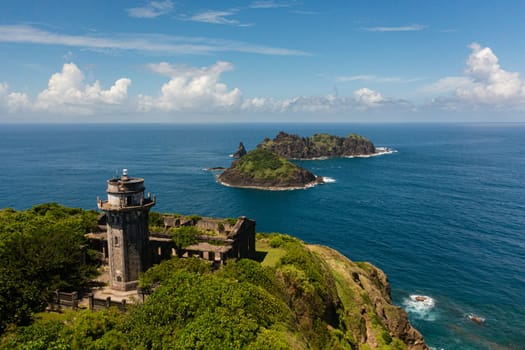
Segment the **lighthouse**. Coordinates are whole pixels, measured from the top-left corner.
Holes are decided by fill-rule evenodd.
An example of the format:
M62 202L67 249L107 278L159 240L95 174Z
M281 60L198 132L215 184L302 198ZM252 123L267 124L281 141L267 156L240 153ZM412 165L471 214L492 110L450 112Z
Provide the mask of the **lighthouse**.
M148 212L155 205L156 199L149 194L145 197L144 179L129 177L127 169L123 169L121 177L114 178L107 180L107 200L97 200L98 208L107 214L107 239L109 263L110 285L112 289L123 291L132 290L138 288L139 273L143 272L151 266L149 248Z

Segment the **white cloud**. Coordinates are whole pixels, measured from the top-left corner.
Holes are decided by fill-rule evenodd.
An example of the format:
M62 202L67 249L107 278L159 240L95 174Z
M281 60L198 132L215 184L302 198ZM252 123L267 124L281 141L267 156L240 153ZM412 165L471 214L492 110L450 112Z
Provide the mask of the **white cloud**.
M290 7L293 5L290 3L282 2L278 2L270 0L266 0L268 1L255 1L250 4L249 7L255 9L262 9L279 8Z
M142 7L130 8L126 10L129 16L139 18L153 18L172 12L174 7L172 1L168 0L164 1L149 1L146 5Z
M158 109L165 111L207 111L230 110L240 106L242 100L242 96L241 92L238 88L230 89L224 84L219 81L221 74L234 68L232 64L228 62L219 62L209 67L196 68L181 66L173 66L164 62L157 64L151 64L148 66L151 71L164 75L169 76L170 80L162 86L159 97L155 97L139 95L139 108L146 111Z
M31 104L28 97L25 93L15 92L13 92L8 95L7 96L7 106L9 111L12 112L16 112L24 110L27 110L31 108Z
M509 72L505 70L500 66L498 58L489 47L482 48L479 44L474 43L470 45L472 51L466 62L467 66L463 76L449 77L442 78L435 83L423 89L424 92L444 94L449 94L448 97L441 96L434 101L435 104L441 104L446 107L452 106L459 108L460 104L475 105L490 105L498 107L512 108L525 105L525 83L517 72Z
M451 92L455 92L459 88L467 88L471 87L472 83L471 79L467 77L463 76L457 77L445 77L430 85L422 88L422 92L439 95L446 94Z
M374 107L384 101L383 97L380 93L375 91L368 88L362 88L360 89L355 91L354 94L356 101L366 107Z
M285 99L263 98L265 97L244 98L239 88L229 88L220 81L222 73L233 69L233 64L226 62L218 62L212 66L200 68L174 65L164 62L154 64L147 65L149 70L162 75L167 76L171 79L162 86L158 97L139 95L139 108L144 111L158 110L171 112L186 111L203 112L218 111L270 112L274 113L295 112L315 113L320 112L334 113L351 110L361 110L379 106L384 102L388 102L380 93L367 88L360 89L355 92L353 97L338 97L333 95L321 96L301 96ZM389 102L396 105L395 101Z
M206 11L192 16L188 19L195 22L199 22L215 24L220 24L240 26L250 26L250 24L241 24L238 20L227 18L236 14L237 11L233 10L229 10L227 11Z
M357 75L353 76L340 76L336 77L336 81L341 82L365 81L369 82L371 81L387 83L410 83L422 80L422 78L414 78L392 77L380 77L373 75Z
M240 52L266 55L287 56L304 56L309 54L305 52L291 49L258 45L236 41L197 37L186 37L155 34L115 34L107 36L81 35L70 35L50 32L25 25L0 25L0 42L17 43L28 43L42 45L60 45L68 47L75 47L86 48L102 52L106 50L131 50L167 54L182 54L205 55L220 52Z
M0 83L0 108L7 108L8 111L12 113L27 109L29 109L31 106L30 102L26 94L18 92L14 92L8 93L9 88L7 83Z
M42 91L38 96L34 106L35 110L41 110L59 113L68 113L91 114L101 105L116 105L124 103L127 98L127 89L131 83L130 79L124 78L118 79L110 89L106 90L101 89L100 82L96 81L91 85L84 84L84 75L74 63L64 64L61 72L53 74L48 82L48 88Z
M352 111L360 111L375 108L386 105L392 108L395 107L405 109L412 106L405 101L397 100L397 101L385 99L380 93L367 88L363 88L355 91L353 97L331 95L321 96L298 96L293 98L278 100L270 98L259 98L245 99L241 107L242 110L256 112L273 112L284 113L288 112L321 113L338 113Z
M468 89L462 86L458 87L456 94L460 99L476 103L482 103L495 104L509 102L525 102L525 85L518 72L508 72L501 68L498 58L489 47L481 48L480 44L474 43L470 45L472 52L467 61L467 67L465 74L471 79L472 83Z
M417 24L413 24L415 25L402 26L386 27L388 26L371 27L363 28L363 30L373 32L396 32L417 31L421 31L427 28L429 26Z

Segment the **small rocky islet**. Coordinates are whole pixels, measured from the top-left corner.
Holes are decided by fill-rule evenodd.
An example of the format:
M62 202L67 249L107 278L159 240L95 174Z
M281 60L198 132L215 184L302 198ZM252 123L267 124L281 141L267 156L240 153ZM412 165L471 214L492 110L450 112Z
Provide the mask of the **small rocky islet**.
M230 168L219 174L217 178L219 182L227 186L236 187L275 190L284 190L305 188L314 186L323 182L323 178L315 175L309 171L272 152L259 148L249 152L237 160L233 162Z
M320 133L315 134L310 137L302 137L280 131L274 139L265 138L254 150L247 152L243 143L240 142L238 149L232 156L235 160L230 167L216 177L221 184L232 187L251 188L270 190L286 190L307 188L324 183L324 177L315 175L306 169L294 164L289 160L305 160L341 157L369 156L376 153L376 148L371 141L360 135L351 134L347 137L343 137Z

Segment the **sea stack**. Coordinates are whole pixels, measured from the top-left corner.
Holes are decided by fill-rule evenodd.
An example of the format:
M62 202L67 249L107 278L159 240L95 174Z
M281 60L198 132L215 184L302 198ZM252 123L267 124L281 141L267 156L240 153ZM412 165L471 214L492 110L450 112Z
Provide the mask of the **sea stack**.
M243 143L244 142L240 142L238 149L233 155L232 157L238 159L242 157L247 154L247 152Z

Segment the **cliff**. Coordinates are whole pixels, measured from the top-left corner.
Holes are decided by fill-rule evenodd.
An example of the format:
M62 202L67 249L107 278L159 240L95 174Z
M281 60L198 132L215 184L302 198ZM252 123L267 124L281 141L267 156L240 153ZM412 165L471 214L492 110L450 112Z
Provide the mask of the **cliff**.
M282 131L272 140L267 138L256 147L267 150L287 159L310 159L332 157L346 157L368 155L375 153L375 148L373 143L369 140L361 136L355 134L351 134L347 137L341 137L327 134L319 133L309 137L300 137L299 135L289 134Z
M219 182L225 185L234 187L279 190L293 189L310 187L322 182L322 178L319 178L310 172L271 152L261 149L257 149L251 151L238 160L234 161L230 167L217 177Z
M308 249L316 255L329 266L330 271L334 278L337 289L337 294L341 301L342 318L347 330L358 345L358 349L365 348L365 343L371 348L377 348L387 344L393 347L398 340L410 350L424 350L429 349L422 336L409 322L405 311L399 307L392 305L389 282L385 273L381 270L367 262L354 263L338 252L330 248L316 245L307 245Z

